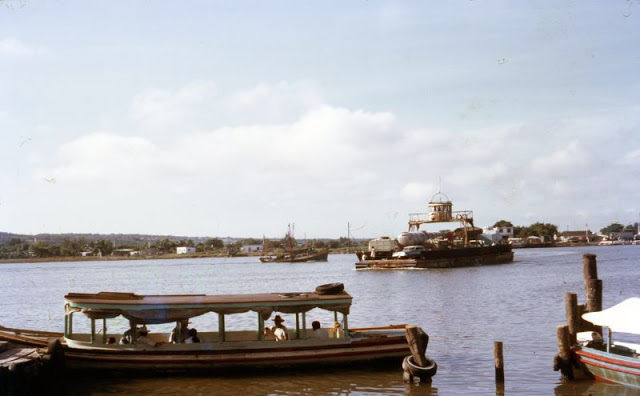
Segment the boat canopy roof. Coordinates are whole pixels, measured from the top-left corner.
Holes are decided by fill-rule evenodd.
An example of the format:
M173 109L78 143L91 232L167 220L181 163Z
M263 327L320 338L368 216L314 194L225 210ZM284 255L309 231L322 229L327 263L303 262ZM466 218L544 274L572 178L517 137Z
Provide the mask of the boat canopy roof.
M596 325L608 327L611 331L635 334L640 335L640 298L634 297L626 300L614 306L599 312L592 312L583 314L582 318Z
M274 311L285 313L302 313L317 308L349 314L352 298L347 292L343 291L335 294L321 294L311 292L217 295L196 294L192 295L140 295L124 292L70 293L65 296L66 308L67 313L74 312L81 312L93 319L113 318L121 315L128 319L137 323L153 324L168 323L191 318L210 312L221 314L233 314L251 311L260 313L266 321Z

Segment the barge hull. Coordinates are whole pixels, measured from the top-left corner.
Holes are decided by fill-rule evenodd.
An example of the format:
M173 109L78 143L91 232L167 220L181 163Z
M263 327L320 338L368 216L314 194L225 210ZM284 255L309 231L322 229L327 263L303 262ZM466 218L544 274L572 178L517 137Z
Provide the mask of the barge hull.
M501 264L513 262L514 256L510 245L500 245L496 246L476 248L449 249L440 251L430 251L425 253L424 257L415 259L383 259L358 261L355 265L357 269L405 269L418 268L423 269L434 268L451 268L490 265Z

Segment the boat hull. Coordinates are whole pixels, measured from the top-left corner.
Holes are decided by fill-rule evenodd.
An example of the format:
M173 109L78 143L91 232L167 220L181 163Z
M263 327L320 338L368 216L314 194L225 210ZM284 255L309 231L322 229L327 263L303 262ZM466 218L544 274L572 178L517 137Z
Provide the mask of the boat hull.
M501 264L513 262L514 256L510 245L498 245L497 246L477 247L438 250L425 252L421 258L387 258L375 260L359 260L355 265L356 269L398 269L421 268L449 268L475 266Z
M636 389L640 389L640 359L605 352L591 348L585 347L576 347L574 351L577 360L582 368L590 374L598 381L619 384Z
M346 345L342 347L294 348L244 349L224 351L216 350L184 351L165 352L161 351L139 351L107 353L103 351L94 351L75 349L69 349L65 351L66 364L70 369L79 370L104 369L111 370L219 370L261 368L296 367L347 364L394 360L399 362L410 352L406 345L397 344Z
M260 257L260 261L264 263L275 262L288 262L292 263L305 262L311 262L328 261L328 252L322 252L324 253L312 254L289 255L281 256L266 256Z
M261 369L284 367L327 366L349 364L349 365L394 362L400 363L410 352L405 336L396 332L392 335L374 334L357 334L350 338L329 340L321 339L290 340L285 342L265 341L233 342L206 342L198 344L165 344L154 347L142 345L92 345L62 338L66 368L73 370L121 370L134 371L145 370L166 371L211 370L215 371ZM42 346L47 343L46 339L22 336L0 331L0 339L10 339L25 345Z

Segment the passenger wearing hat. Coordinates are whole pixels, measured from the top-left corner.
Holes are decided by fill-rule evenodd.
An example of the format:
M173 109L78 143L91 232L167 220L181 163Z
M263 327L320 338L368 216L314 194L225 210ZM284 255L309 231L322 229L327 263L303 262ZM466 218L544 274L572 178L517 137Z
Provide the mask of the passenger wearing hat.
M277 342L278 341L283 341L288 340L288 337L287 328L282 324L284 321L280 315L276 315L274 319L273 318L274 323L274 327L273 325L270 330L273 334Z
M147 336L149 332L145 324L143 327L139 328L137 332L138 336L137 335L136 343L156 347L154 346L160 345Z

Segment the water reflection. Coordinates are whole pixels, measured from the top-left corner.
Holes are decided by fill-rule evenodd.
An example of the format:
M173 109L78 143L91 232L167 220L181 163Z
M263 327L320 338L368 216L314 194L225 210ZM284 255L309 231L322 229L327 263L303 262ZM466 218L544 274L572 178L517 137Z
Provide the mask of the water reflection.
M366 370L332 369L322 368L318 370L293 371L284 369L278 372L262 372L257 376L248 369L246 373L220 376L210 375L174 375L170 377L164 377L152 375L138 376L111 374L104 376L80 376L67 384L66 394L71 395L172 395L177 394L200 395L266 395L397 395L438 396L438 388L430 384L407 384L402 381L402 370L374 367Z
M589 395L590 396L609 396L613 395L620 396L640 396L640 389L635 389L615 384L610 384L591 381L593 380L583 380L581 381L570 381L564 382L556 387L554 391L554 395L559 396Z

